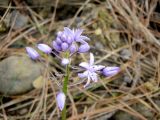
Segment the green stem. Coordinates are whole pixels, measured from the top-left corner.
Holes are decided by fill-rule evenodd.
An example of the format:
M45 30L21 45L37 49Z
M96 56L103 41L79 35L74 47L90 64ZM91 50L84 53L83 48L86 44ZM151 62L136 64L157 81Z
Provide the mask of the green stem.
M66 67L66 73L63 83L63 92L65 95L66 97L67 95L67 88L69 77L69 72L70 74L69 67L69 63ZM62 111L62 120L66 120L66 102L65 105Z

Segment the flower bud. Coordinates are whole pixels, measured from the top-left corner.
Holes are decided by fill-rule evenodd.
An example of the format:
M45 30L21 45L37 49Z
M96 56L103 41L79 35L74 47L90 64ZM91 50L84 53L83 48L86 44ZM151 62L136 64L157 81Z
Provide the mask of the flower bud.
M61 44L61 47L63 51L66 51L68 48L69 47L67 43L65 42Z
M66 96L65 95L63 92L59 92L56 97L57 104L60 110L62 111L65 105Z
M80 45L79 50L78 48L78 52L83 53L89 51L90 47L87 43L85 44Z
M111 76L115 75L116 74L120 71L120 68L118 67L107 67L102 70L102 74L108 77Z
M59 37L64 33L61 31L59 31L57 34L58 38Z
M70 44L74 41L73 40L70 35L69 37L68 35L67 39L67 43Z
M68 64L69 64L70 60L69 62L69 59L65 58L63 58L61 62L62 65L64 66Z
M37 46L39 50L43 51L44 53L49 54L52 52L52 48L45 44L38 44L38 46Z
M75 53L77 50L77 45L73 44L69 47L70 54L71 53Z
M58 37L56 38L56 42L58 45L62 44L62 42L60 38Z
M58 51L58 52L62 50L60 45L56 44L58 43L54 41L52 43L53 48L57 51Z
M38 52L34 49L30 47L26 47L26 51L30 58L34 60L38 59L40 56Z

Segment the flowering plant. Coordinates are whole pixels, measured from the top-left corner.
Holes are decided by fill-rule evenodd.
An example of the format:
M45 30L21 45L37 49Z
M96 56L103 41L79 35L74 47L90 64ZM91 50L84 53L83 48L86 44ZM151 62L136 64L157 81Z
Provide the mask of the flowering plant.
M56 98L57 104L59 108L62 112L62 119L65 120L66 118L66 101L67 91L68 81L70 76L70 72L71 60L72 56L81 53L85 53L89 51L90 49L88 42L90 39L86 36L82 35L83 30L81 29L71 29L65 26L63 31L59 31L56 38L52 43L52 47L42 43L37 45L37 48L41 51L48 55L52 53L56 55L61 61L61 63L66 69L65 74L66 74L64 78L62 90L57 94ZM103 75L109 77L107 76L112 76L118 73L120 69L119 67L106 67L102 65L95 65L94 62L94 57L93 53L90 53L90 59L88 63L86 62L82 62L79 64L80 68L78 68L85 71L81 73L78 73L79 78L86 78L87 80L86 84L83 86L86 87L90 84L91 81L96 82L98 82L98 79L99 75ZM30 58L34 60L38 60L41 57L39 53L34 49L30 47L26 47L26 50ZM53 49L56 51L55 53L53 50Z

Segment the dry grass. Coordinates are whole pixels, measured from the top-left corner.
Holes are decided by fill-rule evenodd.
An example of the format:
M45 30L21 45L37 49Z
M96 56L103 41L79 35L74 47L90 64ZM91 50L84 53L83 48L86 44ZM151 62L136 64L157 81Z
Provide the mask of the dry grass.
M55 21L56 16L60 13L56 13L56 9L61 3L57 0L56 3L53 14L51 13L50 17L44 18L34 11L25 2L20 3L16 0L13 1L16 7L13 7L11 3L6 7L4 15L1 18L0 22L2 22L5 17L12 9L16 9L29 15L30 24L18 30L13 30L12 26L7 33L3 34L0 38L0 58L2 59L10 55L25 54L24 48L20 49L10 48L9 46L13 44L14 42L24 40L28 46L29 45L37 43L40 41L44 41L50 43L55 36L53 32L63 28L63 26L76 26L77 17L82 18L78 25L86 30L86 34L92 38L91 44L92 46L92 51L96 56L96 64L111 65L116 65L121 66L121 70L119 74L113 77L107 78L101 78L97 84L94 84L85 90L82 86L82 81L78 80L77 76L73 77L70 83L67 102L68 108L68 120L91 119L100 119L101 116L105 116L105 118L109 118L114 115L118 111L123 111L141 120L148 120L148 118L132 106L139 104L146 106L154 115L154 120L160 119L160 107L155 102L155 100L160 98L160 40L159 28L153 27L154 26L159 26L160 14L154 10L159 3L158 0L141 0L141 2L134 0L107 0L102 2L99 0L87 0L82 3L72 2L75 4L67 3L68 6L75 6L79 8L73 17L69 19ZM46 65L50 66L44 70L44 81L42 89L36 89L23 95L17 96L11 96L8 102L1 103L0 108L1 111L0 118L7 120L25 119L36 120L46 119L51 120L60 118L60 113L56 105L55 96L59 89L57 86L61 84L62 78L51 74L54 73L60 74L59 73L58 69L64 70L58 63L50 63L51 59L46 59ZM120 53L126 48L131 54L127 60L124 60L122 55ZM73 64L78 64L80 61L89 59L87 55L74 57L76 62ZM27 109L27 113L23 115L19 115L19 111L24 109ZM125 80L126 76L130 81L128 84ZM97 47L96 44L102 45L102 47Z

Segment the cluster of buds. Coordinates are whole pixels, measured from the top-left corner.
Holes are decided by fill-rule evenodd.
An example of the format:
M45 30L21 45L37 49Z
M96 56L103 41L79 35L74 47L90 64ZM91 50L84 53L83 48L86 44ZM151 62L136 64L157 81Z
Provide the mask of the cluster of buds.
M90 48L90 47L86 41L84 40L89 40L89 38L85 36L81 35L83 31L82 29L77 29L73 30L75 29L72 30L66 27L65 26L64 31L59 31L57 35L57 37L55 41L53 41L53 47L56 51L61 52L65 52L67 51L71 53L71 55L74 53L78 52L81 53L87 52Z
M61 63L62 65L66 65L70 63L71 56L76 53L84 53L89 51L90 47L88 43L86 42L90 40L87 36L82 35L83 30L81 29L72 29L72 30L66 27L65 27L63 31L59 31L56 38L52 43L52 47L49 46L45 44L38 44L37 47L38 49L46 54L50 54L53 53L57 56L61 59ZM86 87L90 84L91 81L96 82L98 81L98 73L108 77L112 76L116 74L120 71L120 68L118 67L106 67L102 65L95 65L94 62L94 56L91 52L90 55L90 59L88 63L87 62L83 62L79 64L81 70L85 71L81 73L78 73L79 78L87 79L87 83L83 86ZM66 96L65 95L63 92L59 92L57 95L56 100L57 100L57 104L60 110L62 111L65 105ZM30 47L26 47L26 50L28 54L31 59L36 60L40 58L40 54L34 49ZM53 49L59 53L57 54L54 52L53 51ZM64 55L66 56L63 56Z

